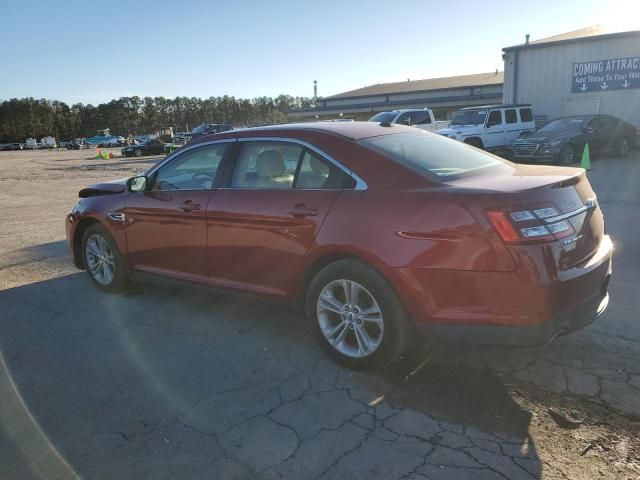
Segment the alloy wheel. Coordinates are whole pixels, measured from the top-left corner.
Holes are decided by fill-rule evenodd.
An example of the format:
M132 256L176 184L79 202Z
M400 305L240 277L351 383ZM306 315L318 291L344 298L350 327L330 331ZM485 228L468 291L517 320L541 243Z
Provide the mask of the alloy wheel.
M86 264L94 279L101 285L109 285L113 281L115 274L115 257L106 239L101 235L94 233L86 240L85 252Z
M382 312L374 296L364 287L355 281L344 279L339 279L328 283L321 291L317 301L316 313L320 328L325 338L332 347L342 354L352 358L362 358L373 354L381 344L384 331L384 322Z

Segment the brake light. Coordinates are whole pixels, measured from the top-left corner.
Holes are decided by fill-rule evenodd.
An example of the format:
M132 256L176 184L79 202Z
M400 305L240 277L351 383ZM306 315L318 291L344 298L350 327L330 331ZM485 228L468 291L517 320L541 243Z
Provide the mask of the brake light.
M573 227L566 219L551 223L547 223L544 219L549 219L560 214L555 208L549 207L514 211L504 210L491 210L487 212L487 217L492 225L499 234L505 243L519 243L544 242L566 237L571 235L575 232Z

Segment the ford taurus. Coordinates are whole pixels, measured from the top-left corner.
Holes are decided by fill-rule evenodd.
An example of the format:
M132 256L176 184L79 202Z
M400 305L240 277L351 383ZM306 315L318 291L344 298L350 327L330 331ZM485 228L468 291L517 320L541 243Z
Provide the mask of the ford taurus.
M144 174L123 181L93 185L80 191L80 199L64 222L76 267L86 269L95 286L107 292L122 291L131 279L158 276L273 298L300 305L318 342L335 360L354 368L383 367L404 352L416 339L517 346L539 345L591 323L607 307L612 247L597 200L583 169L551 166L516 165L470 146L437 135L407 127L365 122L324 122L232 131L201 138L165 158Z

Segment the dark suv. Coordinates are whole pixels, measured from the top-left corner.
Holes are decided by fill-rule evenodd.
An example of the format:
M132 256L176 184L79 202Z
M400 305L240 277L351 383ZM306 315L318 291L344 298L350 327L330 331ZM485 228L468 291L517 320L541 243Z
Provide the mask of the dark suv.
M627 155L631 147L635 144L636 128L632 125L618 118L607 115L583 115L581 116L563 117L551 121L533 133L523 134L513 142L512 147L517 160L532 160L536 162L551 162L567 165L571 164L578 160L584 149L585 144L589 144L590 153L615 155L623 157Z

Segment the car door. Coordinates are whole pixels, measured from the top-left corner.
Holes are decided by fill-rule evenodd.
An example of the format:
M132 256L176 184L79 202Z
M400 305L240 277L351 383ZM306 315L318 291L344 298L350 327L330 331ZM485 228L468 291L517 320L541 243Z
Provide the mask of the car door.
M491 110L487 117L485 128L485 140L484 138L485 148L492 148L502 146L506 144L504 137L505 135L505 127L503 123L502 110Z
M150 174L146 191L128 193L125 210L126 235L130 266L133 271L157 274L187 280L206 283L209 275L206 254L206 212L221 161L228 149L230 142L221 142L188 149L173 157Z
M593 153L600 153L606 145L606 133L600 118L597 116L590 119L587 124L585 129L586 137L586 141L589 145L590 151Z
M350 186L353 179L316 150L293 141L269 139L248 139L239 142L237 155L227 173L226 188L219 188L209 204L207 211L207 220L210 281L211 285L235 288L255 293L284 297L289 296L292 290L292 282L304 268L306 253L313 247L318 231L335 200L345 186Z

